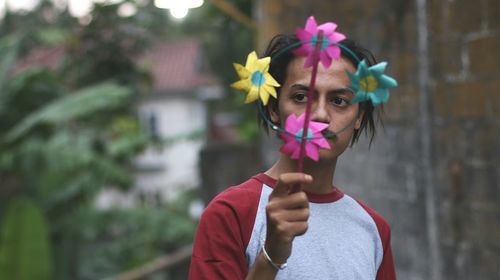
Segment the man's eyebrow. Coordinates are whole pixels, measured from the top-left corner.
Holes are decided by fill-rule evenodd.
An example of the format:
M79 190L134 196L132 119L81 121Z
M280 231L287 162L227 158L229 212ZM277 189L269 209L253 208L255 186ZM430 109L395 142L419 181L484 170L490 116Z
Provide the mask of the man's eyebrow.
M295 84L291 85L291 88L294 88L307 91L308 89L309 91L309 87L305 85L301 84Z
M333 94L341 94L350 93L354 93L354 92L351 88L347 87L343 88L341 88L329 91L328 93Z
M353 91L352 89L348 87L343 87L345 88L340 88L332 90L331 90L327 93L332 94L338 94L353 93ZM309 87L305 85L301 84L294 84L290 87L297 89L307 91L309 90Z

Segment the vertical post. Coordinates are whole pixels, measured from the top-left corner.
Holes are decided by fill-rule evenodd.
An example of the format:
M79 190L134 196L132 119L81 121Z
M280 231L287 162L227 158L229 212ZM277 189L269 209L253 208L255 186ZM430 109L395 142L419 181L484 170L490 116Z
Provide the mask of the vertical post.
M416 0L417 25L418 41L418 55L419 59L418 66L418 85L420 94L419 97L419 125L421 148L421 163L425 195L425 206L427 225L427 233L429 257L428 261L430 273L430 279L435 280L442 280L441 269L441 253L438 235L439 234L436 204L436 193L434 181L434 176L432 160L432 141L433 137L432 128L432 111L430 99L430 75L429 49L428 36L427 11L427 0Z

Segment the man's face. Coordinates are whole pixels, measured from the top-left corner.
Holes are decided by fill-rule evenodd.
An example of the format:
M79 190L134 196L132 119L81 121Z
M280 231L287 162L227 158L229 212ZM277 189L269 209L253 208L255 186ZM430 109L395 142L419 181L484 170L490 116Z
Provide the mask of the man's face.
M349 104L354 94L348 89L350 82L345 70L355 73L354 66L347 60L342 58L339 60L334 60L328 69L323 68L322 64L319 64L316 79L311 119L313 121L325 123L329 124L328 131L337 133L342 130L336 137L328 139L331 148L330 150L320 149L320 161L325 160L332 160L341 154L347 147L352 136L354 129L359 129L362 117L358 116L359 104ZM303 68L305 57L299 57L293 59L289 65L287 71L287 77L283 84L279 95L278 106L279 112L271 112L271 118L273 122L278 123L283 127L286 119L291 113L298 116L306 111L307 93L309 86L311 77L312 67L307 68Z

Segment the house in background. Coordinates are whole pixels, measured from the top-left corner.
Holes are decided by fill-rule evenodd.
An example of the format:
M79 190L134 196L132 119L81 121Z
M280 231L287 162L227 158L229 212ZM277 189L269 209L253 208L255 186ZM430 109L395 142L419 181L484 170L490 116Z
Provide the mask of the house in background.
M136 182L138 191L149 194L157 192L164 199L174 198L176 193L187 188L197 187L200 183L200 178L198 168L198 159L199 153L205 142L205 136L207 128L207 117L206 100L221 97L222 92L219 88L214 78L209 74L199 42L193 39L181 41L157 43L144 57L142 62L151 66L154 82L154 91L149 95L145 96L138 106L139 115L148 131L163 144L159 146L148 147L136 161L137 165Z
M153 91L149 94L145 95L137 105L138 114L145 129L158 141L158 145L151 145L135 160L135 187L125 194L112 190L104 191L97 200L97 204L101 209L115 205L126 206L134 204L139 196L148 203L155 203L159 200L168 200L176 197L179 192L200 186L200 176L198 160L200 151L206 142L207 125L208 121L206 100L222 98L222 90L208 69L200 43L193 38L180 41L170 42L158 42L139 59L139 63L151 71L153 79Z

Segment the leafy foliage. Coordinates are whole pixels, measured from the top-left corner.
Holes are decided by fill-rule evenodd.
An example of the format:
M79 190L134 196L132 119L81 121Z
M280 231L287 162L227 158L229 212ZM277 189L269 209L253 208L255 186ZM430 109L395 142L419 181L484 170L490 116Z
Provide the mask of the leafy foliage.
M137 24L135 20L128 18L122 18L117 15L117 5L105 5L95 4L91 15L93 19L87 26L75 28L78 33L78 37L71 41L67 48L70 58L63 67L63 71L67 72L67 79L69 84L77 87L92 84L110 79L114 80L121 84L125 84L137 90L144 80L148 83L148 76L137 67L134 59L140 54L149 46L152 35L144 28Z
M201 38L204 42L211 65L224 66L213 68L226 86L235 78L230 62L243 60L252 42L252 31L244 30L229 17L210 5L192 11L191 17L181 24L170 22L164 11L154 8L152 0L139 8L135 16L124 18L117 16L117 5L95 5L88 25L81 25L65 11L56 10L51 1L42 1L36 10L23 14L7 13L0 27L0 183L0 218L2 234L11 234L15 229L6 208L16 196L28 197L42 218L46 220L50 238L48 252L53 251L53 279L94 279L116 273L135 266L192 241L196 222L189 217L186 209L192 196L180 199L177 203L160 203L155 207L140 206L128 209L96 210L93 204L96 196L103 189L125 190L132 184L131 160L151 140L141 129L134 111L134 103L142 93L150 91L151 77L134 63L134 59L149 45L154 36L173 40L187 34ZM14 69L19 60L35 48L54 45L64 46L65 56L55 69L33 68L19 72ZM245 13L250 14L251 2L245 0L231 1ZM215 105L221 109L236 108L240 100ZM9 246L4 237L0 242L0 257ZM16 261L27 264L27 254L23 253ZM32 236L23 227L20 236ZM38 270L33 266L22 267L27 270ZM166 145L177 139L166 139ZM0 265L0 273L6 270ZM43 265L52 266L50 261Z
M33 280L31 279L48 280L52 279L52 268L51 263L52 259L48 228L46 220L40 208L31 200L27 198L18 197L12 200L9 204L2 228L4 229L0 238L0 270L0 279Z
M27 116L5 136L6 141L11 142L22 136L39 124L43 124L56 126L76 120L80 117L87 117L101 110L112 109L121 105L126 101L130 95L130 91L126 88L109 83L105 83L85 88L79 91L60 98Z
M233 67L233 62L240 62L245 61L248 54L255 46L254 30L248 28L237 22L230 16L220 11L215 5L206 4L201 8L190 11L190 15L180 27L180 32L184 34L192 34L203 41L209 63L220 80L227 97L218 102L210 104L212 112L230 112L242 117L237 122L236 127L241 139L253 144L258 137L258 128L256 118L256 107L243 104L244 95L240 92L230 88L229 85L238 79ZM253 1L243 0L233 0L228 2L247 16L251 18Z
M81 258L88 260L80 266L82 279L101 279L135 267L192 242L196 225L196 221L189 216L187 206L193 197L193 193L186 193L175 201L160 204L154 207L146 206L124 209L111 209L103 212L88 211L78 218L83 225L81 233L83 241L89 245L81 252Z
M17 59L18 53L18 47L19 41L17 37L13 36L9 36L0 41L0 58L1 56L0 65L0 106L3 106L3 100L6 93L3 89L6 81L8 77L8 72Z
M78 279L78 267L73 269L71 264L76 264L81 261L74 252L85 246L79 234L83 225L74 217L92 210L95 197L104 187L127 188L132 184L131 159L150 141L140 128L133 109L134 103L141 91L148 88L147 74L136 68L132 62L133 56L145 45L142 37L133 34L113 39L115 44L103 46L110 50L97 61L87 56L85 66L77 67L82 61L80 54L86 54L91 46L97 50L103 47L102 42L87 34L98 34L102 27L90 25L85 27L76 25L64 27L55 25L50 36L45 32L43 39L27 36L39 30L47 31L47 26L31 24L31 19L24 25L26 29L18 30L13 34L0 39L0 73L5 74L0 81L0 178L2 184L0 191L0 214L7 212L5 205L15 197L20 196L30 197L37 207L39 215L50 223L50 235L55 260L63 265L54 267L54 279ZM45 68L33 68L19 72L13 71L19 58L40 41L62 41L69 50L60 68L53 70ZM38 242L40 238L30 234L39 230L27 226L21 228L6 214L0 216L5 222L1 229L2 233L11 236L14 231L21 237L26 237ZM33 255L23 253L10 255L12 262L21 264L23 272L32 277L27 279L52 279L51 275L36 277L29 273L38 273L37 265L32 262ZM20 247L6 245L11 239L2 241L0 248L10 248L8 253L26 251ZM47 262L48 271L52 270L51 264L52 256L43 255ZM10 273L6 266L1 266L0 273ZM109 19L107 33L111 30L113 19ZM129 42L137 46L132 49L127 47ZM22 279L15 276L0 279ZM58 32L67 29L77 32ZM106 68L106 73L95 70ZM66 267L63 260L70 260Z

